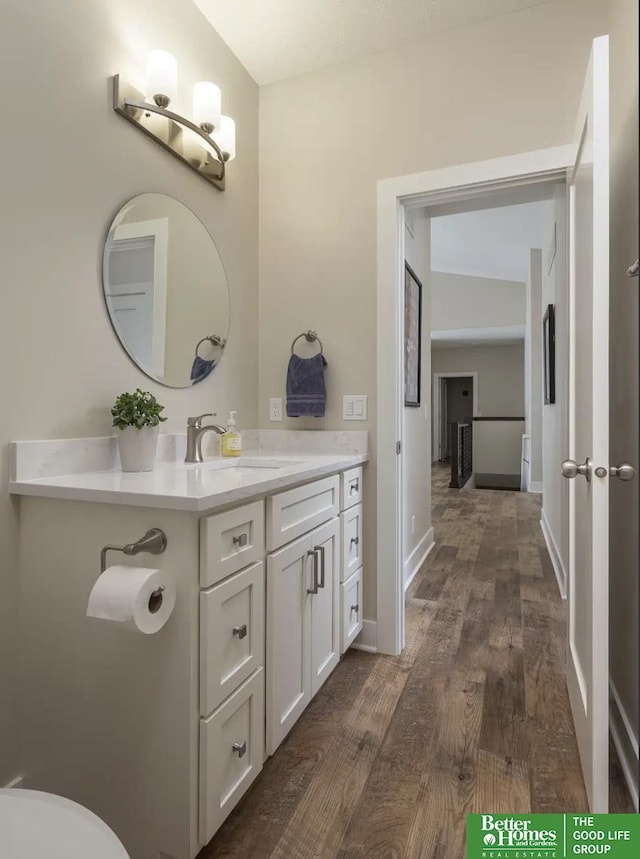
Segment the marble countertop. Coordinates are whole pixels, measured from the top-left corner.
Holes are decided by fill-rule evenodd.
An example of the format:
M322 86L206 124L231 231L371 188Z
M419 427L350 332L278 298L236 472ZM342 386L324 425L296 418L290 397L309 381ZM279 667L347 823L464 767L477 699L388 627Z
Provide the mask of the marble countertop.
M270 494L368 462L368 453L285 453L279 450L273 452L262 451L224 460L217 457L208 459L201 465L188 465L181 461L159 461L151 473L124 473L119 470L96 470L27 479L14 477L10 482L11 494L198 512L206 512L225 506Z

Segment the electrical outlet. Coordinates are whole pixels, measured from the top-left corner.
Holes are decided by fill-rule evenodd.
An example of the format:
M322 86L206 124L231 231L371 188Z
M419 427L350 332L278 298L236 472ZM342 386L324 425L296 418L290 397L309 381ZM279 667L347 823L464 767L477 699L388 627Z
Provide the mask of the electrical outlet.
M282 421L283 417L282 398L271 398L269 402L269 421Z

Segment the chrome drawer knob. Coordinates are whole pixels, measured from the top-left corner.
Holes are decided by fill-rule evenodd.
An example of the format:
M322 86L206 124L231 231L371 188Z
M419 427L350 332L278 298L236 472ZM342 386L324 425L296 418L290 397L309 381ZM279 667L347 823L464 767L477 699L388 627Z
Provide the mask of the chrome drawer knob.
M351 612L355 612L358 613L359 611L359 604L356 604L351 606Z
M232 751L237 754L240 759L246 754L247 749L247 745L246 740L242 742L234 742L232 746Z
M238 639L244 639L247 635L247 624L242 625L233 627L232 631L232 635L238 637Z
M350 543L353 545L358 546L359 544L359 537L356 536L356 537L351 538Z
M239 547L243 547L247 545L248 541L248 537L246 533L244 533L238 536L234 536L232 539L233 544Z

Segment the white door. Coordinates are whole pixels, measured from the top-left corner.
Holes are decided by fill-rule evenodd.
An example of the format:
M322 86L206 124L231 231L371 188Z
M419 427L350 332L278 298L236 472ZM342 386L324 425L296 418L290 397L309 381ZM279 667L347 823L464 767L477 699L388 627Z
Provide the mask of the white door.
M116 326L130 353L136 356L137 360L146 367L153 369L154 302L154 270L155 240L153 236L132 239L114 239L111 243L108 262L109 270L109 289L107 297Z
M571 303L570 446L572 459L562 464L563 474L571 479L570 508L572 512L569 599L568 650L568 686L586 788L592 813L608 811L608 534L609 378L608 374L609 306L609 203L608 36L594 41L578 117L576 140L578 147L575 165L569 180L570 200L570 241Z
M312 687L310 695L314 696L338 663L340 656L340 574L339 566L340 520L335 518L311 533L317 573L315 593L310 595L311 609L311 660L312 664L311 677Z
M306 535L268 556L267 569L267 752L272 755L311 700L311 608L309 591L313 589L313 554L311 535Z

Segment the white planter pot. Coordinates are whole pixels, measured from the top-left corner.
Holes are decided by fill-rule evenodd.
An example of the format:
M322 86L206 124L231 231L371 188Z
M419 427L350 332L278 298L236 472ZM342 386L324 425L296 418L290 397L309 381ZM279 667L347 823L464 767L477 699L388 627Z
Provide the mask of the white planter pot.
M140 429L133 427L127 427L122 430L117 430L117 435L122 472L148 472L153 470L155 462L159 427L146 426Z

